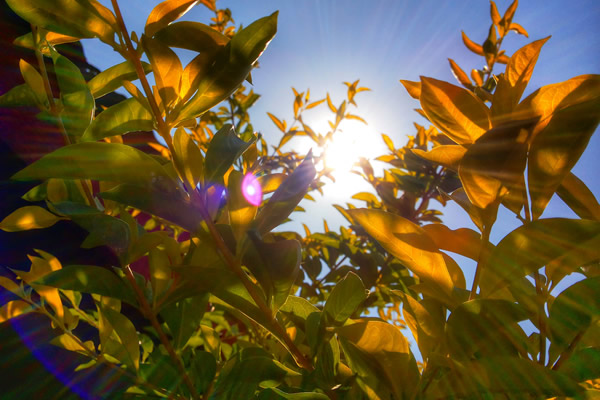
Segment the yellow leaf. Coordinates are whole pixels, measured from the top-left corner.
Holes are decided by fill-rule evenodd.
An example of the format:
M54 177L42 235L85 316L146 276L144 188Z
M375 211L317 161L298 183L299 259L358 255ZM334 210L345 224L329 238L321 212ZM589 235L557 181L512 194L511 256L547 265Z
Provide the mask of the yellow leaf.
M276 173L274 174L270 174L261 176L257 178L262 188L263 194L274 192L281 184L287 177L287 175L282 173Z
M481 238L479 233L468 228L461 228L454 230L452 230L442 224L430 224L422 227L425 232L429 235L434 242L440 249L452 252L477 261L479 258L481 246Z
M160 41L155 39L149 39L145 34L142 38L142 43L151 64L159 94L165 107L171 107L178 98L180 91L180 85L183 68L181 63L174 51Z
M50 227L63 218L56 216L40 206L26 206L16 210L5 218L0 223L0 229L9 232L21 231L33 229L38 229Z
M89 341L82 344L74 339L71 335L65 333L61 335L56 337L50 341L51 344L65 349L69 351L73 351L88 354L89 351L94 351L93 341Z
M33 307L28 303L24 301L20 300L13 300L0 307L0 324L8 320L31 311L33 310Z
M557 193L562 200L579 216L584 219L592 219L600 221L600 205L592 192L579 178L572 173L568 173L563 179L557 191Z
M28 86L31 88L34 93L37 100L38 104L43 105L47 103L47 99L44 84L42 77L38 71L32 66L24 60L22 58L19 62L20 71L23 77Z
M37 250L35 251L44 258L28 256L32 264L29 272L17 272L17 275L39 293L39 294L54 310L59 320L63 321L64 317L64 309L58 289L51 287L39 285L33 283L40 278L54 271L61 269L62 267L57 258L41 250Z
M490 1L490 10L491 18L493 22L496 26L500 26L501 17L499 13L496 5L494 1ZM502 36L502 33L499 34Z
M286 129L286 125L285 121L280 121L277 117L272 114L268 112L267 113L267 114L280 131L284 132L285 134Z
M509 30L513 30L519 34L523 35L527 37L528 37L528 34L526 30L520 25L516 23L511 23L509 27Z
M329 93L327 93L326 98L328 106L331 111L331 112L336 113L337 111L337 110L333 104L330 98Z
M481 45L477 44L467 37L463 30L462 32L462 36L463 42L467 48L476 54L483 56L484 54L483 49Z
M514 14L518 6L518 0L514 0L508 8L503 17L502 21L506 24L510 24L514 16Z
M326 99L322 99L311 103L306 106L306 110L311 109L318 106L319 105L326 101Z
M145 35L152 38L156 32L178 19L186 13L200 1L198 0L166 0L154 7L147 19L145 26Z
M457 170L460 162L467 150L465 147L458 145L440 145L427 152L420 149L410 149L413 153L427 160L443 165L452 169Z
M402 310L404 318L416 341L423 358L427 359L428 355L440 344L438 338L443 335L443 326L440 325L423 305L418 301L405 293L401 293L400 296L404 300Z
M403 85L410 96L415 99L419 100L421 93L421 82L417 82L405 80L400 80L400 81Z
M421 94L420 99L421 105L429 120L451 139L458 144L469 144L474 142L490 128L489 110L479 98L469 91L449 83L431 78L421 77Z
M178 168L184 179L188 189L194 190L203 177L203 173L204 161L201 153L197 145L190 137L184 129L180 127L176 131L173 138L173 144L175 155L175 161L177 162Z
M466 73L451 59L449 58L448 60L450 64L451 69L455 77L458 81L460 83L464 86L468 88L472 88L472 84Z
M442 256L438 248L429 236L421 227L402 217L379 210L369 209L353 209L346 212L389 252L398 259L410 270L422 280L436 287L449 296L452 294L453 284Z
M238 171L235 170L230 173L228 184L228 205L230 222L235 238L239 240L244 237L245 234L248 227L256 215L258 207L251 204L246 200L243 191L242 182L244 178L244 175Z
M352 120L357 120L365 124L366 125L368 125L366 121L362 118L356 115L348 114L347 113L344 117L347 119Z

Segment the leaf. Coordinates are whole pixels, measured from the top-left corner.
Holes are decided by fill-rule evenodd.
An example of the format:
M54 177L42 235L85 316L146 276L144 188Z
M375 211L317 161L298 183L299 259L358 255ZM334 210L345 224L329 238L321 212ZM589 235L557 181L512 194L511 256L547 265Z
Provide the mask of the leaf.
M330 326L342 326L346 321L367 298L368 292L365 288L362 281L359 276L352 272L348 272L345 277L336 284L332 290L324 306L322 315L325 323Z
M205 179L206 184L219 182L225 173L229 168L248 148L257 139L253 136L250 141L246 142L239 138L236 134L234 129L231 125L226 124L214 135L208 147L205 160Z
M149 38L143 34L142 39L142 43L151 65L159 94L165 107L171 107L178 99L180 92L181 78L183 71L182 65L176 53L167 46L158 40Z
M51 344L65 349L69 351L74 351L79 352L86 355L89 355L88 351L94 351L93 346L93 342L89 341L82 344L81 342L77 341L71 336L66 333L56 337L50 341Z
M421 94L420 99L421 105L429 120L451 139L458 144L469 144L474 142L490 128L489 110L479 98L469 91L449 83L431 78L421 77Z
M249 231L249 237L252 245L244 256L244 261L248 267L253 273L261 284L267 297L267 301L274 313L285 303L298 276L300 263L302 258L301 246L297 240L282 240L272 243L265 242L259 239L255 233Z
M458 81L460 83L464 86L468 88L472 88L473 87L471 82L468 76L458 65L455 61L449 58L448 60L453 74Z
M145 35L151 38L159 31L181 17L197 4L200 0L166 0L154 7L149 15L145 25Z
M516 191L523 190L518 186L522 181L527 158L527 141L537 119L532 120L514 121L509 124L491 129L483 135L467 150L460 163L458 171L464 189L470 200L475 206L484 209L494 203L503 195L502 188L506 188L510 191Z
M186 49L201 53L206 52L214 54L221 48L225 46L231 40L226 36L209 26L201 23L189 21L181 21L169 25L163 28L155 34L155 38L159 40L167 46ZM188 38L194 38L190 41Z
M196 351L194 355L192 367L191 371L196 389L201 393L205 393L214 379L217 371L217 363L215 357L210 353L206 351Z
M600 222L600 206L594 195L586 185L576 176L572 173L567 173L557 190L557 193L562 200L582 219L592 219Z
M203 177L204 161L198 145L194 142L183 128L177 128L177 129L173 138L173 147L175 152L174 159L177 164L177 168L183 175L184 181L188 190L194 190L199 182L201 182Z
M138 334L132 322L125 316L109 307L102 307L102 320L106 320L109 326L108 331L110 331L112 336L118 340L119 347L117 352L111 352L113 356L126 365L134 370L139 370L139 364L140 354ZM107 346L103 344L103 352L107 351Z
M449 297L452 293L453 284L443 258L436 245L422 228L403 217L379 210L369 209L354 209L346 211L358 223L391 254L400 260L403 264L423 281L436 287Z
M526 36L524 37L529 37L529 36L526 30L520 25L516 23L510 23L509 28L509 30L512 30L518 33L519 34Z
M138 77L135 68L129 61L125 61L125 62L115 65L101 72L92 78L87 84L90 91L94 98L97 99L107 94L112 92L122 86L124 81L133 81L139 78ZM152 71L151 67L147 62L142 62L143 69L146 74Z
M52 272L36 280L35 284L52 287L64 290L71 290L85 293L96 294L121 300L135 306L137 305L137 301L131 288L120 278L109 270L101 267L88 265L70 265Z
M578 335L582 335L589 328L600 318L600 299L598 295L600 288L600 277L588 278L574 284L566 289L558 295L550 307L549 312L548 326L550 331L551 343L551 353L558 354L569 347Z
M34 307L28 303L22 300L14 300L8 302L1 307L0 308L0 324L18 316L33 311Z
M137 183L155 178L168 178L167 174L159 163L152 157L130 146L117 143L87 142L89 143L78 143L63 147L45 156L13 175L11 179L27 181L31 180L52 178L104 180L118 182L128 182Z
M263 175L258 177L257 179L261 187L264 195L265 194L273 192L284 182L288 175L281 173L271 173L273 174Z
M499 289L537 270L558 258L568 253L576 255L574 261L578 266L596 259L600 236L600 223L596 221L582 220L573 220L562 218L553 218L551 219L541 219L522 226L514 230L501 240L491 254L481 276L480 284L482 296L487 296Z
M462 35L462 38L463 42L468 49L474 53L478 55L483 56L484 54L483 49L481 45L477 44L470 39L468 37L464 32L465 31L461 31Z
M249 226L256 215L258 206L249 203L244 196L244 184L243 186L244 176L240 172L233 170L229 176L228 181L228 202L229 218L232 230L236 239L239 240L243 238Z
M505 70L503 84L498 84L492 103L491 111L492 116L495 120L508 118L518 103L529 82L542 47L550 37L549 37L532 42L516 51L510 59Z
M284 122L280 121L277 117L272 114L267 112L267 114L280 131L281 131L285 133L286 129L286 126Z
M38 104L43 106L48 103L45 89L43 79L39 72L35 68L25 61L22 58L19 62L20 71L26 83L32 90L35 95Z
M380 321L361 322L337 328L336 332L340 338L342 347L347 357L352 370L358 372L359 376L364 374L364 368L356 368L357 358L354 354L356 351L377 367L373 370L379 373L375 377L382 378L394 394L395 398L409 398L416 387L415 383L419 378L415 360L410 352L408 341L397 327Z
M302 162L287 178L277 189L255 219L254 227L262 234L267 233L285 221L307 192L316 174L316 170L312 161L312 152L309 153Z
M28 84L22 84L14 87L7 92L0 96L0 107L23 107L21 106L29 107L37 105L37 98L35 93Z
M79 38L88 38L97 37L109 44L114 44L114 28L117 24L114 16L110 11L95 0L90 0L85 2L69 0L7 0L7 5L21 17L32 24L51 31Z
M496 5L494 1L490 1L490 10L491 18L494 24L495 25L499 27L500 26L501 18ZM503 36L502 34L501 32L501 36Z
M12 232L36 229L42 229L52 226L62 218L51 213L42 207L36 206L25 206L14 211L0 222L0 229L1 229L7 232Z
M92 118L95 106L94 99L80 70L75 64L65 57L53 51L52 56L54 67L60 90L61 101L63 106L60 116L67 134L77 137L81 136L90 123Z
M414 154L432 162L443 165L452 169L457 170L460 162L467 150L465 147L457 145L438 145L428 152L420 149L410 149Z
M478 359L454 364L454 368L442 375L440 379L435 379L426 391L425 399L433 399L444 397L449 393L460 398L492 398L494 394L508 396L513 395L517 398L525 394L548 397L557 396L573 396L582 391L581 387L565 375L547 368L527 359L513 357L502 356Z
M600 377L600 348L595 347L581 349L573 353L569 359L560 367L560 372L572 378L577 382L582 382L593 379L596 379Z
M171 333L174 347L179 350L184 348L189 339L198 329L203 316L207 308L208 302L208 294L202 294L197 296L187 298L166 307L161 310L160 314L167 324Z
M109 137L123 134L134 131L151 131L154 127L154 118L151 112L141 105L138 100L132 97L111 106L98 115L92 122L86 130L81 139L83 141L95 141Z
M452 252L477 261L480 255L480 251L482 246L480 234L468 228L461 228L453 230L442 224L430 224L422 227L423 229L440 249Z
M569 94L555 107L548 123L534 138L530 147L528 170L528 178L533 219L539 218L552 196L567 174L579 159L600 121L600 79L596 79L594 83L583 84ZM565 107L561 106L564 103L569 103Z
M400 83L402 83L409 95L413 98L419 100L421 93L421 82L417 82L405 80L400 80Z
M331 399L326 395L321 393L313 392L301 392L287 393L279 389L272 387L273 388L268 388L260 392L258 396L258 400L326 400Z
M472 221L482 233L486 222L483 210L480 209L473 205L466 194L463 188L459 188L450 194L444 192L438 189L443 195L449 199L453 200L462 208L467 212Z
M237 33L225 47L218 53L215 61L204 77L199 83L197 93L180 109L176 118L178 122L195 117L205 112L229 96L246 78L250 72L253 65L275 35L277 28L277 12L270 16L259 19Z
M519 351L523 352L526 347L526 336L518 323L528 318L527 313L519 305L506 300L488 299L478 299L467 301L454 309L447 322L445 333L445 339L452 358L456 360L465 360L470 359L474 356L479 357L487 357L501 355L518 355Z
M421 354L424 360L427 360L428 355L436 349L440 344L439 338L443 336L444 325L440 325L440 321L436 321L433 315L420 302L408 295L403 294L403 303L402 307L404 319L411 331L418 345Z

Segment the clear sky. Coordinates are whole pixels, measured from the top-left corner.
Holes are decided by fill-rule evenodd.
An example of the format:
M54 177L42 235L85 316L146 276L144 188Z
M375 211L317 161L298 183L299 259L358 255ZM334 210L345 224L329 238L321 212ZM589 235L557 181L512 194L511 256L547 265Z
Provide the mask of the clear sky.
M469 52L462 43L460 31L464 30L470 38L481 43L486 36L490 25L489 2L484 0L380 0L372 1L338 0L218 0L218 8L230 7L237 26L246 25L279 9L278 33L260 60L260 68L253 72L254 90L263 96L250 111L254 127L273 142L279 139L278 131L266 115L267 111L290 121L292 113L292 85L301 92L310 87L312 99L322 98L329 91L335 104L339 104L346 94L342 81L361 79L360 84L372 88L372 92L359 93L357 114L365 118L370 125L352 133L360 137L355 147L360 147L364 156L373 157L384 153L385 147L379 136L383 132L390 136L398 147L405 143L407 134L414 134L413 121L423 124L428 123L411 110L418 107L418 102L409 97L398 79L418 80L420 75L429 76L455 83L446 58L451 57L466 71L482 66L482 58ZM522 0L513 20L522 25L530 34L529 39L513 33L503 42L508 55L531 41L553 35L543 48L526 95L540 86L566 80L577 75L600 72L600 0ZM294 214L295 220L307 223L311 228L319 229L325 217L332 228L345 221L329 204L349 201L352 193L361 190L361 179L341 178L342 183L327 191L326 199L316 194L317 203L303 202L307 214ZM574 171L600 198L599 162L600 138L597 132ZM129 29L141 32L150 9L160 1L121 0L120 4ZM83 41L90 62L100 68L106 68L120 61L111 50L96 41ZM469 225L467 215L455 207L445 207L444 222L452 228ZM511 214L502 214L492 236L494 243L518 225ZM211 14L203 6L197 6L182 19L208 23ZM554 198L547 213L548 216L573 216L560 200ZM511 2L507 0L497 0L501 15ZM365 147L360 143L376 143L381 152ZM291 229L298 229L300 224L290 224ZM101 1L110 8L110 0ZM354 200L355 205L365 204Z

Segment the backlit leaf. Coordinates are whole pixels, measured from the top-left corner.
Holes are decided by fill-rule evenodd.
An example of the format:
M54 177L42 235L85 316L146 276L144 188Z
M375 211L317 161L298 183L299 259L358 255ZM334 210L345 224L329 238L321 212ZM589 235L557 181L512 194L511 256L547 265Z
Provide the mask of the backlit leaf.
M484 212L480 209L472 204L462 187L449 194L442 191L442 194L449 199L453 200L462 208L466 211L474 224L478 227L480 231L483 231L484 226L485 222Z
M60 91L61 100L63 108L60 114L65 129L68 134L76 137L81 136L91 121L95 105L94 99L80 70L75 64L65 57L56 52L52 52L52 57Z
M41 75L32 65L21 59L19 62L20 71L27 85L31 88L34 93L37 100L38 104L43 105L48 102L45 91L43 79Z
M122 314L108 307L102 307L102 318L107 320L111 329L109 329L121 346L117 354L110 354L121 356L117 358L128 366L135 370L139 370L139 362L140 354L138 334L132 322Z
M469 144L474 142L490 128L489 110L479 98L469 91L449 83L431 78L421 77L421 105L429 120L451 139L458 144Z
M482 246L480 234L468 228L461 228L453 230L442 224L430 224L422 227L423 229L440 249L449 251L458 254L476 261L479 259L480 250Z
M343 325L345 321L349 318L364 301L367 297L368 293L363 284L361 279L355 273L349 272L346 276L335 285L328 298L323 309L323 314L326 324L337 326Z
M229 168L255 140L255 138L247 142L243 141L240 137L236 135L234 128L230 125L226 124L214 135L208 147L205 160L205 183L215 183L220 181L225 173Z
M524 37L529 37L529 36L526 30L520 25L516 23L511 23L509 26L509 30L512 30L518 33L519 34L526 36Z
M90 142L86 143L79 143L63 147L45 156L13 175L12 179L19 180L31 180L52 178L104 180L118 182L130 182L137 183L155 178L167 178L167 174L159 163L152 157L130 146L117 143Z
M541 219L517 228L500 241L490 255L487 264L483 270L480 283L482 295L486 296L503 287L537 270L558 258L569 252L578 255L573 261L581 265L596 259L600 236L600 222L585 220L573 220L561 218L553 218L551 219Z
M239 240L243 237L248 227L256 215L257 211L257 206L249 203L246 199L243 192L243 184L244 176L238 171L233 170L229 176L228 181L228 207L230 223L235 237Z
M142 42L153 71L158 91L163 103L166 107L170 107L178 98L180 91L181 78L183 71L182 65L176 53L167 46L158 40L154 39L150 39L146 36L142 36Z
M214 53L220 48L224 46L231 40L226 36L209 26L198 22L186 21L181 21L169 25L157 32L155 36L159 40L170 47L181 48L191 50L200 53L207 52ZM193 41L188 39L193 37Z
M36 284L67 290L71 290L85 293L96 294L121 300L133 305L138 305L134 294L124 281L108 269L100 267L88 265L71 265L50 273L36 280Z
M0 324L11 319L34 310L34 307L28 303L22 300L14 300L8 302L1 307L0 308Z
M481 45L477 44L470 39L468 37L464 32L465 31L461 31L462 35L462 38L463 42L467 48L476 54L482 56L484 55L483 49Z
M115 65L101 72L95 76L87 83L88 87L94 98L99 98L117 89L122 86L124 81L133 81L139 78L138 77L135 68L129 61L125 61L125 62ZM145 62L141 62L145 73L151 72L151 66Z
M435 350L440 344L439 339L443 334L444 327L435 318L420 302L408 295L403 295L403 305L402 307L404 319L418 344L422 357L426 360L430 352Z
M154 7L149 15L145 25L145 35L149 37L153 37L155 33L162 29L181 17L199 2L199 0L166 0Z
M182 173L186 186L189 190L193 190L201 180L203 176L204 160L197 144L192 139L188 133L182 128L178 128L175 133L173 139L173 146L175 151L174 158L178 166L178 170Z
M283 222L293 211L300 201L305 195L316 174L316 170L312 161L312 154L310 151L303 161L287 178L277 189L266 204L259 213L255 221L255 228L262 234L268 232Z
M138 100L132 97L111 106L98 115L85 131L81 140L84 141L94 141L113 136L123 134L134 131L151 131L154 127L154 118L151 112L141 105Z
M457 170L460 162L467 150L465 147L458 145L441 145L435 147L429 151L425 151L420 149L410 149L413 153L425 159L445 166Z
M280 131L284 132L285 134L286 129L286 125L275 116L273 114L269 113L267 113L267 114Z
M468 88L472 87L472 84L468 76L458 65L455 61L449 58L448 60L452 71L455 77L458 81L460 83L464 86Z
M42 207L36 206L25 206L16 210L6 217L0 222L0 229L9 232L21 231L33 229L40 229L52 226L62 218L51 213Z
M567 173L556 191L559 196L580 218L600 221L600 205L592 192L579 178L572 173Z
M433 285L446 294L451 295L453 287L452 279L449 274L442 256L434 242L422 228L403 217L379 210L369 209L353 209L346 212L389 252L397 258L423 281Z

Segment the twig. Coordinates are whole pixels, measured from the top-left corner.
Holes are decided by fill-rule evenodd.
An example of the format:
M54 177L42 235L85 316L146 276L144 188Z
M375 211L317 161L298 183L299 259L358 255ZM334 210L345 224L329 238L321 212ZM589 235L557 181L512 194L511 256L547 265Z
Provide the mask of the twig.
M481 276L481 272L485 265L487 257L488 251L489 239L490 235L491 227L485 226L482 233L481 243L481 248L478 256L478 260L474 279L471 291L469 296L469 300L473 300L475 298L477 290Z

